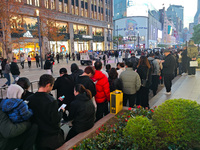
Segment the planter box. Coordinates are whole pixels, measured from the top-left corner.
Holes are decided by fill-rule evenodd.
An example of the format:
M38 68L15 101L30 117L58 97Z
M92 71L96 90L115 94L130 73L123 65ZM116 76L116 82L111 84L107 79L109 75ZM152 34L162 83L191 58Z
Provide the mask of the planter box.
M108 115L102 118L102 119L95 123L95 125L89 130L79 134L64 144L59 148L56 150L67 150L71 148L75 145L76 145L82 141L82 140L86 138L91 134L95 132L98 128L102 126L102 124L104 124L116 115L114 114L108 114ZM123 107L123 110L128 110L128 107Z

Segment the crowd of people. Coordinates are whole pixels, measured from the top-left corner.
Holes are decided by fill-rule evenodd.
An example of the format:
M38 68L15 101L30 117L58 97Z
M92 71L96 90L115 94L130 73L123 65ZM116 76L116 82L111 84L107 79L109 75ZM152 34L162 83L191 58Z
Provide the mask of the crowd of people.
M2 71L7 80L3 87L8 86L6 99L0 100L0 149L5 150L9 150L17 148L24 150L30 150L34 148L38 150L52 150L61 146L67 141L79 134L92 128L96 122L108 114L109 110L110 92L120 89L123 93L123 106L133 107L138 104L149 110L149 93L151 89L156 96L159 84L164 84L166 88L166 94L171 94L172 80L177 74L184 75L188 69L188 74L195 74L195 68L188 65L190 61L195 61L199 55L195 52L187 52L187 50L172 51L168 49L161 51L153 52L141 51L141 56L137 58L135 52L123 51L122 53L123 61L119 63L117 51L115 56L115 60L117 64L116 69L103 60L105 67L105 71L101 60L97 60L93 66L88 66L82 71L75 62L71 64L71 74L68 74L67 68L61 68L59 71L60 76L55 80L51 74L54 61L51 55L49 54L45 63L44 69L47 70L47 74L43 74L39 80L39 90L35 93L29 92L30 82L28 78L24 77L19 78L20 72L15 57L10 65L7 59L2 60ZM60 126L61 121L67 122L71 122L70 129L68 133ZM14 79L14 83L10 84L10 71ZM51 92L56 89L57 93L55 99ZM58 62L59 63L58 57L56 57ZM65 132L67 135L65 138Z

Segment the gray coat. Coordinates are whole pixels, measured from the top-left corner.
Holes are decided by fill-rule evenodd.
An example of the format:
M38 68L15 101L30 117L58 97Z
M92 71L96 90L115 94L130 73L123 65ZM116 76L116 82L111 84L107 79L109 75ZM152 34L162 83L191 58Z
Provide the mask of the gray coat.
M119 78L122 80L123 86L123 93L126 94L134 94L140 89L141 85L141 81L140 77L137 72L133 71L133 69L131 68L126 68L126 71L122 72Z
M5 65L5 70L2 71L2 73L10 73L10 65L8 64Z
M160 68L158 61L152 57L148 57L148 60L151 61L152 61L154 69L154 70L151 75L159 75L160 71L159 66Z

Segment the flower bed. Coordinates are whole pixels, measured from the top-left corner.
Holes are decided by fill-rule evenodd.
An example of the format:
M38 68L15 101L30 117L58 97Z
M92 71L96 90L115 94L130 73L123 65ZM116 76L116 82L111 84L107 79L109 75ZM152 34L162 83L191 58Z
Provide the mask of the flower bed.
M136 108L129 108L126 110L124 110L119 113L102 125L85 139L75 145L71 150L83 150L87 149L91 150L96 149L104 149L102 150L117 149L122 150L127 149L140 150L146 149L150 150L159 149L165 150L169 149L173 150L186 149L200 149L200 105L193 101L181 99L176 99L172 100L168 100L157 108L156 107L152 109L148 110L148 108L145 109L138 105Z

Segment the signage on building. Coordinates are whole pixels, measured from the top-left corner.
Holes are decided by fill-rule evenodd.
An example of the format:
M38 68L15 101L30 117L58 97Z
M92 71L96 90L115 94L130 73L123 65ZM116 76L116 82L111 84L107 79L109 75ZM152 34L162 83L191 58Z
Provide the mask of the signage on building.
M82 35L82 38L89 39L93 39L93 36L89 35Z
M66 51L66 47L63 45L61 45L60 50L60 52L65 52Z
M28 32L24 33L23 37L33 38L33 35L29 32L31 31L26 31Z

